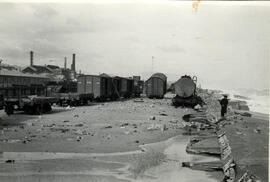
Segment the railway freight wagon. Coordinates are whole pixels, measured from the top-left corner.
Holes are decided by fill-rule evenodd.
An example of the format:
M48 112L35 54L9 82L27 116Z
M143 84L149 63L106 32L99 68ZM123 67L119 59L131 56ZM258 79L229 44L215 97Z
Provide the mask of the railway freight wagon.
M77 82L73 81L61 81L59 82L51 82L47 84L47 96L54 97L57 99L57 104L61 106L66 106L68 105L73 106L84 105L93 100L93 94L79 93L78 92L78 86Z
M112 99L117 98L117 91L115 87L118 85L119 85L119 81L110 77L94 75L82 75L84 76L80 76L77 78L78 82L78 93L81 94L93 94L93 97L95 100L104 101L108 99Z
M173 105L178 106L189 106L193 107L198 104L202 105L203 103L202 99L196 94L196 87L197 77L194 76L192 79L190 76L184 75L186 76L182 76L178 81L173 84L173 88L176 95L172 100Z
M139 96L143 93L144 85L144 81L140 80L140 76L133 76L133 82L134 80L133 85L133 93L135 97L141 97Z
M0 107L1 109L5 108L5 112L9 115L9 114L13 114L14 110L19 110L24 111L30 114L46 112L51 111L51 104L57 101L53 98L49 97L45 97L46 91L46 84L49 80L49 78L37 75L31 74L27 74L11 71L5 70L1 70L0 79L0 96L1 100L0 102L1 106Z
M103 74L99 75L108 79L108 88L111 88L111 90L108 90L110 96L108 97L112 100L114 100L118 98L130 98L133 94L134 82L132 78L129 78L112 75L103 73ZM111 85L109 84L112 83Z
M167 78L164 74L160 73L155 73L145 82L146 92L146 96L149 98L163 98L166 92L167 84Z
M134 84L134 80L129 78L118 77L119 83L119 87L117 87L117 88L119 92L119 96L125 98L130 98L133 94Z

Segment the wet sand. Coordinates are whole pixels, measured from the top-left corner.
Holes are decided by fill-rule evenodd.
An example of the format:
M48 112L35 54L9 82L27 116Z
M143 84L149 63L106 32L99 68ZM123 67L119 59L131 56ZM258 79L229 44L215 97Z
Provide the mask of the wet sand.
M189 140L189 137L183 136L177 136L162 142L148 144L141 147L148 151L154 150L157 152L163 152L166 156L166 160L158 166L147 169L143 175L135 179L130 173L129 168L132 164L135 155L141 155L143 152L138 153L137 151L132 152L114 153L101 154L85 153L38 153L6 152L2 153L2 157L0 163L0 179L4 181L70 181L74 180L79 181L139 181L143 182L160 181L168 181L175 182L182 178L184 181L195 182L199 180L213 182L220 181L223 176L221 172L216 172L212 173L200 171L194 171L188 168L183 168L180 164L184 161L214 161L220 159L211 157L187 154L185 151L186 146ZM4 163L5 160L11 158L17 161L13 164Z
M269 142L269 116L265 114L256 113L252 113L252 117L238 116L236 120L232 121L230 125L226 125L224 129L229 140L232 151L237 167L237 178L241 177L244 172L248 171L258 177L263 181L268 181L268 168L269 160L268 158L269 150L268 146Z

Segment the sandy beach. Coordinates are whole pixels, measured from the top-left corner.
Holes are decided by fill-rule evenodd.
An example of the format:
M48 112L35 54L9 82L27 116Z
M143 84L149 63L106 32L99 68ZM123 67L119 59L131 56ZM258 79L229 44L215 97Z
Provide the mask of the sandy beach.
M193 109L172 107L170 99L154 100L145 98L142 100L134 99L123 101L100 103L75 108L69 107L63 108L55 107L52 113L41 115L27 115L21 112L8 117L2 112L1 117L1 127L0 144L1 148L0 161L0 180L5 181L49 181L104 181L161 181L168 181L175 182L181 179L192 182L203 180L211 182L221 181L225 175L221 171L209 172L182 167L182 162L204 162L219 161L220 159L215 156L188 154L186 148L192 136L184 135L185 130L183 129L186 124L182 118L184 114L196 113ZM224 122L223 130L225 130L231 146L234 159L237 165L237 178L241 177L246 170L250 171L264 181L267 181L268 161L268 115L251 112L252 117L246 117L239 114L244 111L236 111L238 114ZM219 144L205 140L198 145L199 149L203 145L206 149ZM12 162L7 163L8 159Z
M0 178L4 181L46 181L46 179L53 181L145 181L164 181L165 179L173 182L183 178L187 181L198 181L198 179L206 179L203 181L220 181L224 175L220 172L211 173L202 171L194 171L191 169L181 167L181 163L187 160L195 161L216 160L215 158L188 154L186 152L186 146L191 136L182 136L184 123L182 119L182 115L194 112L192 109L180 108L175 108L170 105L171 99L156 100L143 99L143 102L134 102L134 100L121 101L117 102L97 103L90 106L85 106L73 108L55 108L52 113L39 116L32 115L27 115L19 113L9 117L1 113L1 134L0 138L1 154L0 163L1 167ZM145 168L145 170L135 174L131 169L137 165L136 161L140 161L148 156L154 156L152 160L156 160L155 154L162 155L161 162ZM14 163L6 163L7 160L14 160Z

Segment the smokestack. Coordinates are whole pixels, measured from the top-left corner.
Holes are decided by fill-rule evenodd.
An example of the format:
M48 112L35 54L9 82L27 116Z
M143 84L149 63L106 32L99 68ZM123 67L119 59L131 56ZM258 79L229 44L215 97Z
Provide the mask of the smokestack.
M75 73L75 67L76 69L75 64L75 54L73 54L72 63L72 68L71 68Z
M67 57L64 57L64 68L66 71L67 67Z
M33 66L33 56L34 52L32 51L30 51L30 66Z

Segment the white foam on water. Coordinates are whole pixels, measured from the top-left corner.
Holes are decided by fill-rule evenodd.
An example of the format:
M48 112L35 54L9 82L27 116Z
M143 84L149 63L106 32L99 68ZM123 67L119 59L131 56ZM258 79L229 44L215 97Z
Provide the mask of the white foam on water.
M244 91L234 90L223 90L223 93L229 95L229 99L234 100L246 101L248 106L250 110L251 111L265 114L269 114L269 95L259 95L253 92ZM234 95L238 95L243 96L248 98L250 99L240 99L234 96Z

